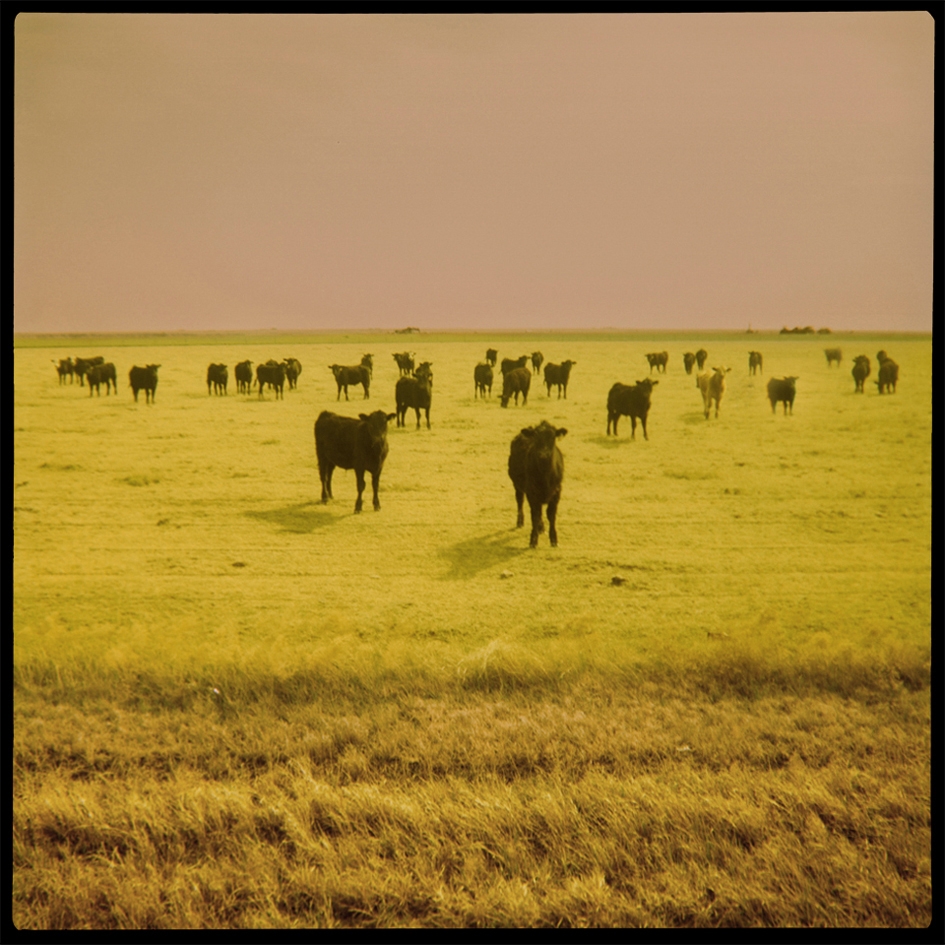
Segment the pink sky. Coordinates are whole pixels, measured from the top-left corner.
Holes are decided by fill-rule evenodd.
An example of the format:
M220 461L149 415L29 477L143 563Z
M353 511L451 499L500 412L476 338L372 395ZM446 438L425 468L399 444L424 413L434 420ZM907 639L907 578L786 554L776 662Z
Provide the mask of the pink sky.
M842 330L932 330L934 20L924 11L786 14L342 16L20 14L15 23L15 331L32 332L285 328L652 329L776 329L808 324Z

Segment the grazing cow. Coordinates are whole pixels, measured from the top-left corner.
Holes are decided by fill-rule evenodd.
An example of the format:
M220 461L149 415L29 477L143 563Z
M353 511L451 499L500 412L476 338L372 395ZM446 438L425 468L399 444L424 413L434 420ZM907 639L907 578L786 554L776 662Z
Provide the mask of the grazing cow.
M838 348L829 348L824 350L828 365L828 369L834 361L839 368L842 358L842 350Z
M547 390L547 396L550 397L550 393L552 386L556 386L558 391L558 399L561 399L563 389L565 400L567 396L567 389L571 367L576 364L577 361L567 360L558 365L554 364L549 364L545 365L544 380Z
M650 372L652 373L653 368L656 367L658 371L662 370L665 374L668 361L668 352L664 351L655 353L647 354L646 357L650 366Z
M539 534L543 531L542 506L547 505L550 545L557 547L556 515L561 493L564 467L563 457L556 441L567 433L567 429L554 427L545 420L535 427L525 428L512 440L508 464L508 472L514 486L517 506L517 528L524 525L523 500L527 496L531 512L532 528L529 547L536 548Z
M527 355L524 355L517 359L511 359L507 358L502 360L501 367L501 373L504 375L508 374L510 371L525 367L529 359Z
M369 399L370 382L371 377L367 368L363 365L345 366L335 364L328 367L334 374L338 390L337 399L339 401L342 388L348 401L348 386L362 385L364 390L364 399Z
M88 359L76 358L74 365L74 372L79 378L80 382L80 386L84 386L84 377L89 368L105 363L102 355Z
M274 392L277 399L284 398L284 388L286 372L284 363L278 362L271 359L265 363L257 366L256 375L256 382L259 388L259 397L263 398L264 387L267 383Z
M755 375L757 371L762 371L763 360L762 353L755 351L751 351L749 354L749 369L750 375Z
M155 401L159 364L149 364L144 367L134 366L129 370L129 378L135 401L138 402L138 394L140 390L144 390L146 395L146 403Z
M855 381L855 392L864 392L864 383L866 378L870 375L871 371L870 359L864 355L860 355L855 358L852 370L852 375Z
M297 388L297 381L302 369L300 362L296 359L292 358L287 358L282 361L285 368L286 379L289 383L290 390Z
M491 365L487 363L481 363L476 365L474 372L475 391L474 398L479 396L480 393L485 400L487 388L490 396L493 380L493 369Z
M95 365L87 369L85 376L89 383L90 395L91 397L94 390L100 397L100 384L105 382L106 388L106 394L110 395L110 386L114 389L117 395L117 376L115 367L113 363L109 362L104 364Z
M878 371L878 379L875 383L877 384L879 394L888 393L895 393L898 380L899 365L890 358L886 357L880 364Z
M409 375L414 369L414 364L413 355L408 352L392 354L398 365L401 375Z
M505 374L503 380L503 392L500 399L500 403L503 408L507 407L510 398L514 395L516 405L518 405L518 395L522 393L522 406L526 405L530 385L531 373L527 367L519 367Z
M426 417L426 425L430 430L430 411L432 396L432 376L426 374L400 377L395 386L395 392L397 427L404 426L407 408L412 408L416 411L417 429L420 429L420 411L424 409Z
M698 370L701 372L708 357L707 352L704 348L700 348L695 354Z
M784 406L784 412L786 416L790 405L790 411L793 415L793 404L796 393L795 381L799 378L795 376L790 377L776 378L770 379L767 386L768 397L772 407L772 412L776 412L776 404L781 401Z
M709 418L712 402L715 401L715 417L718 417L720 401L725 389L725 374L732 368L714 367L712 373L706 372L698 376L698 384L703 398L705 419Z
M609 392L607 406L608 412L607 435L611 434L611 424L613 428L613 435L617 435L618 420L621 415L630 416L632 426L631 439L635 439L635 429L638 418L641 422L644 438L648 439L646 425L651 399L652 388L658 384L658 380L647 378L632 385L625 385L621 383L615 383Z
M490 348L486 350L485 361L495 368L497 361L497 349Z
M684 355L684 365L687 375L691 375L693 367L696 361L696 354L687 351Z
M533 372L537 375L540 370L544 360L543 355L539 350L532 353L531 358Z
M74 383L74 376L75 368L71 357L67 359L60 359L56 368L58 373L59 381L60 385L65 382L65 378L68 374L71 383ZM52 363L56 364L56 360L52 359Z
M332 497L331 482L334 467L356 470L357 498L354 511L360 514L363 505L362 496L365 486L365 472L370 471L372 478L374 511L380 510L378 491L380 476L384 462L388 454L387 431L388 422L396 416L379 410L369 415L362 413L357 418L341 416L324 410L314 423L314 432L317 460L322 489L321 501L324 505Z
M362 356L361 365L367 368L370 376L371 380L373 380L373 354L366 354Z
M227 394L228 370L225 364L216 364L212 363L208 366L207 375L208 396L213 392L219 394Z
M234 374L237 384L238 392L245 393L249 393L253 382L253 375L252 366L253 362L248 359L235 365L234 370Z

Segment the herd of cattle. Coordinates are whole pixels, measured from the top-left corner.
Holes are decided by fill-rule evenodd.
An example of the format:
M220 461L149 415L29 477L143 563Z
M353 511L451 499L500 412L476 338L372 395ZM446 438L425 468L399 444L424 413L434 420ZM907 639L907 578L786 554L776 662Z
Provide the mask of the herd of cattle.
M423 410L429 430L433 380L432 362L416 364L413 352L394 353L399 372L395 387L396 413L376 411L353 418L323 410L315 422L314 433L323 504L332 498L331 481L334 468L354 469L357 487L356 514L362 510L366 473L371 472L374 510L380 510L378 494L380 475L388 452L387 423L396 417L397 427L405 426L407 409L414 409L419 430ZM530 546L535 547L544 528L542 509L546 506L551 546L557 546L556 516L564 470L563 456L556 442L568 432L543 421L535 426L523 428L511 442L507 471L515 489L518 528L524 525L523 501L528 498L532 522ZM546 364L540 351L514 359L504 358L499 367L502 377L501 407L506 408L511 399L526 405L533 371L537 374L544 363L544 382L549 399L553 388L566 399L573 360ZM631 419L631 440L639 420L645 440L652 390L660 381L649 376L631 385L614 383L607 397L607 435L616 435L621 415ZM285 382L295 389L303 367L297 359L288 358L257 365L254 379L250 360L234 365L238 392L249 394L255 382L261 398L266 385L283 399ZM55 360L60 384L78 377L80 386L87 380L91 397L104 383L107 395L118 389L115 365L97 357ZM702 349L682 356L687 375L697 366L696 385L702 395L704 415L708 420L713 406L717 417L730 367L721 366L702 371L709 354ZM337 386L337 401L352 386L363 386L363 399L369 399L374 357L366 353L358 365L329 365ZM770 378L766 390L773 412L781 402L785 414L793 413L797 376ZM135 401L144 389L147 403L154 403L159 365L133 366L128 375ZM474 370L474 398L491 396L498 350L491 348ZM883 351L877 353L879 394L895 392L899 366ZM226 395L229 376L227 364L210 363L207 370L207 394ZM852 372L856 392L862 392L872 369L866 354L855 357ZM669 355L666 351L645 354L651 370L666 374ZM762 353L753 350L749 354L749 375L762 370ZM825 349L828 367L843 360L840 348Z

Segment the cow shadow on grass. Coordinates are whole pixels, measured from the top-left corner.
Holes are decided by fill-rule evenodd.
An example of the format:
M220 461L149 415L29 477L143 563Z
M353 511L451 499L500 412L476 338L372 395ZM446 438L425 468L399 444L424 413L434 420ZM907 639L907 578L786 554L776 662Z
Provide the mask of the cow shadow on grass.
M499 531L459 542L438 552L439 556L449 561L450 570L441 577L446 580L462 580L470 578L487 569L508 563L529 550L528 545L529 532L523 529Z
M262 511L248 511L243 513L248 517L277 526L283 532L302 534L312 533L315 529L334 523L337 519L319 503L309 501L280 508Z

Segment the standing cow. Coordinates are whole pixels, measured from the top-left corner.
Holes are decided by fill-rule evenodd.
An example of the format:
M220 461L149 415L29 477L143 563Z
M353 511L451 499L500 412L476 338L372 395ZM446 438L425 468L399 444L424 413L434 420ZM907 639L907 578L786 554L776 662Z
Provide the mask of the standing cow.
M538 426L525 428L512 440L508 464L508 471L514 487L517 506L517 528L524 525L523 500L527 496L531 512L532 528L529 547L536 548L539 534L543 531L542 506L546 504L549 527L549 539L552 547L557 547L556 514L560 499L564 468L563 457L556 441L567 433L567 429L555 427L543 420Z
M344 366L334 364L329 366L335 378L338 390L336 399L340 401L340 396L343 389L347 400L349 399L347 387L362 384L364 392L364 399L370 399L370 373L364 365Z
M88 381L91 397L94 389L95 393L100 397L100 384L105 382L106 388L106 394L110 395L110 387L117 395L117 375L115 367L113 363L109 362L90 367L86 372L86 378Z
M486 350L485 361L495 368L497 361L497 349L490 348Z
M149 364L144 367L134 366L129 370L129 378L135 401L138 402L138 394L140 390L144 390L146 395L146 403L155 401L159 364Z
M749 354L749 372L752 376L756 374L756 371L762 371L763 360L762 353L755 351L751 351Z
M527 367L519 367L505 374L503 380L503 390L500 400L500 405L506 409L510 398L514 395L516 405L518 405L518 395L522 393L522 406L526 405L530 387L531 373Z
M653 368L656 367L658 371L665 373L668 361L668 352L662 351L663 352L652 353L645 355L650 366L650 372L652 373Z
M253 382L253 373L252 368L253 362L249 360L245 360L235 365L234 370L234 374L237 384L238 393L249 393Z
M226 365L221 363L219 364L212 363L208 366L207 375L207 379L208 395L215 392L215 394L227 394L228 374L228 370Z
M776 378L770 379L767 386L768 396L772 409L772 413L776 413L776 404L781 401L784 406L784 414L787 415L790 406L790 411L793 415L793 404L796 394L796 376Z
M501 361L501 372L503 376L509 373L510 371L525 367L529 359L527 355L524 355L517 359L506 358Z
M855 381L855 392L865 392L864 387L865 380L871 374L871 366L869 356L861 355L855 358L853 367L851 373Z
M644 438L648 439L646 425L651 399L652 388L658 384L658 380L647 378L632 385L625 385L621 383L615 383L609 392L607 406L608 412L607 435L611 434L611 424L616 437L619 417L625 415L630 417L632 426L631 439L635 439L635 429L638 418L641 422Z
M370 377L373 381L373 355L369 353L362 356L361 362L361 366L366 367Z
M284 399L285 371L285 364L271 359L265 363L257 366L256 375L256 380L259 390L259 398L263 398L264 388L267 383L275 393L276 399Z
M405 418L407 409L411 408L416 411L417 429L420 429L420 411L424 409L426 417L426 425L430 430L430 410L432 398L432 374L423 373L399 378L395 386L395 392L397 427L405 426Z
M414 359L412 354L408 352L392 354L398 366L401 375L409 375L414 369Z
M287 358L282 361L285 368L285 372L286 378L289 384L290 389L297 389L297 381L302 369L300 362L294 358Z
M700 348L695 354L698 369L701 373L708 356L707 352L704 348Z
M699 387L702 394L704 406L704 416L708 420L713 400L715 404L715 417L718 418L720 401L725 389L725 375L732 368L714 367L711 373L706 372L698 376Z
M544 360L542 352L538 351L532 352L531 359L533 372L537 375L540 370Z
M824 350L828 365L828 369L835 361L839 368L842 358L842 350L838 348L829 348Z
M480 393L485 400L487 389L490 397L493 380L493 370L491 365L487 363L481 363L476 365L474 372L474 379L475 385L474 400Z
M375 512L380 510L378 491L381 472L388 453L387 432L388 422L396 416L379 410L369 415L361 413L358 419L340 416L324 410L313 425L318 466L322 489L321 502L326 503L332 497L331 483L334 467L356 470L357 497L354 512L361 513L363 505L362 497L365 486L365 472L370 472L372 477L373 505Z
M696 355L691 352L686 352L683 357L684 361L684 365L687 375L691 375L693 367L696 361Z
M104 357L97 356L92 358L86 359L76 357L74 365L74 372L79 378L80 386L84 386L84 377L90 368L104 363Z
M74 364L71 357L67 359L60 359L57 366L57 371L60 385L64 384L66 375L70 378L70 383L74 383ZM57 364L54 358L51 363Z
M553 386L557 386L558 399L561 399L563 389L564 397L567 400L567 388L571 369L576 363L576 361L566 360L559 364L549 364L545 365L544 379L547 390L547 395L550 399L550 393Z
M891 359L887 357L879 364L877 385L879 394L888 393L895 393L898 379L899 365Z

